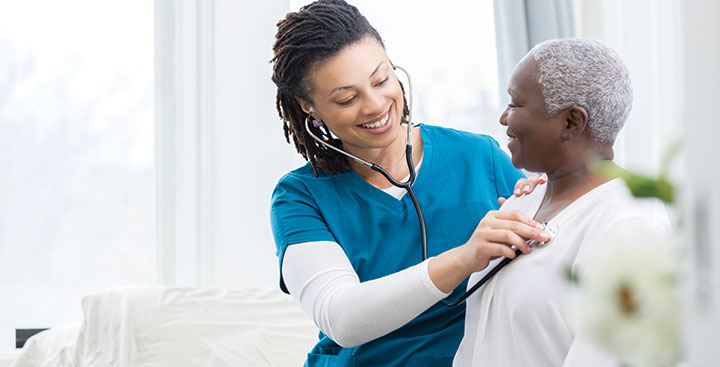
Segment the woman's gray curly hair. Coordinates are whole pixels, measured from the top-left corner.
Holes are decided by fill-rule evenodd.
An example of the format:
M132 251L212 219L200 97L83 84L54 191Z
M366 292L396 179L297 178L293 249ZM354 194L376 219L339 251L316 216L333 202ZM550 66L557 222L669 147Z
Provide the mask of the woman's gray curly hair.
M598 41L589 39L573 38L546 41L535 46L530 52L539 68L537 79L543 93L548 113L553 114L563 109L575 106L583 107L589 115L588 124L592 138L598 143L612 145L618 133L623 126L632 107L633 95L629 73L617 52Z

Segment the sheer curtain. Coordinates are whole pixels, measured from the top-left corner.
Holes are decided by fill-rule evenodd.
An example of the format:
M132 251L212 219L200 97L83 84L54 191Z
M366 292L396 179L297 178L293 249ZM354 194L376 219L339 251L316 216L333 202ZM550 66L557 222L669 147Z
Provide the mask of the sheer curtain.
M668 146L682 137L681 109L682 81L681 77L682 55L680 11L682 0L641 0L633 1L611 0L584 0L579 2L582 28L581 35L602 40L621 54L631 74L634 92L633 109L615 145L616 162L625 167L651 175L659 172L662 157ZM682 168L673 167L672 173L677 179Z
M576 25L575 5L573 0L537 0L533 1L521 0L494 0L494 8L498 65L498 85L501 101L507 101L507 84L515 66L530 49L535 45L549 39L560 38L568 38L577 36Z

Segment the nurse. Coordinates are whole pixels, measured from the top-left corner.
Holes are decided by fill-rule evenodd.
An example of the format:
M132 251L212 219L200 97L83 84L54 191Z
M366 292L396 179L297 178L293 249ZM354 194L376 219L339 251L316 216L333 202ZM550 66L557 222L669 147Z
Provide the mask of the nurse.
M381 37L356 8L341 0L320 0L289 14L279 22L274 49L272 78L277 87L277 110L284 123L285 137L309 163L281 177L272 195L271 220L281 271L281 288L292 296L320 328L319 341L309 354L305 366L450 366L463 334L464 306L447 307L437 302L443 299L455 300L466 288L466 277L485 268L492 258L500 256L514 257L513 245L527 253L526 239L548 240L540 224L520 212L496 212L498 197L511 197L515 183L523 177L491 137L429 125L414 127L411 134L417 178L413 186L427 223L429 260L422 260L420 229L414 207L405 191L392 186L384 176L314 141L306 130L306 120L313 133L349 153L379 165L399 181L410 175L405 158L407 107L403 91L384 48Z

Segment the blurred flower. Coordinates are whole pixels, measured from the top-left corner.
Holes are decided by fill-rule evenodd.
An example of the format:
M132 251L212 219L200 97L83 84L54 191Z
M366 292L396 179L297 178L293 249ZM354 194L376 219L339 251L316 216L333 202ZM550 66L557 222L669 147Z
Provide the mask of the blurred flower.
M680 308L679 291L677 286L678 268L674 255L674 241L650 231L643 231L629 227L609 235L596 248L578 282L575 319L578 331L600 348L616 357L625 365L636 367L645 366L673 366L679 360L681 339L680 328Z

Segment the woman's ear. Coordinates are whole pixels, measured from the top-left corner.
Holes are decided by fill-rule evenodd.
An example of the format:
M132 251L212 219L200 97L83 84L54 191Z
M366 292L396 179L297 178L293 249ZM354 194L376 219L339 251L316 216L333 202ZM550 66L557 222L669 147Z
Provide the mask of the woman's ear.
M306 101L303 100L298 98L297 101L301 108L306 114L310 115L312 114L311 112L312 108L311 104Z
M563 134L563 138L566 140L571 140L587 131L588 121L588 116L587 111L582 107L578 106L574 106L565 112L565 128Z

